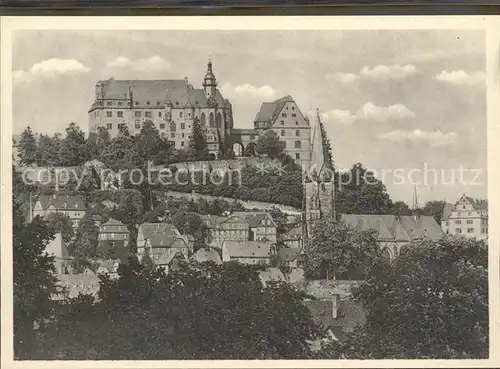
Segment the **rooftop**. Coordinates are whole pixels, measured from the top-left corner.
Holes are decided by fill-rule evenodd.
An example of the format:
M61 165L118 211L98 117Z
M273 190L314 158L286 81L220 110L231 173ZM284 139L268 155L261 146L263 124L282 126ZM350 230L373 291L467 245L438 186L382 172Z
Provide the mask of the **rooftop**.
M222 248L227 250L230 257L235 258L265 258L269 257L271 245L272 244L268 242L248 241L223 241Z
M83 200L80 196L56 195L41 195L38 199L42 207L45 211L50 205L53 205L55 209L70 210L86 210L84 205Z

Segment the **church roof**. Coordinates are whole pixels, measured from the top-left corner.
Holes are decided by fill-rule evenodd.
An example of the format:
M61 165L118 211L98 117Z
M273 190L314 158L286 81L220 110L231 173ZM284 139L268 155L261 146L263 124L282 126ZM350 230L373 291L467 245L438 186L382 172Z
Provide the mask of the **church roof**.
M208 100L203 89L196 89L184 79L160 80L117 80L111 78L101 82L103 91L103 99L125 100L132 99L134 108L150 109L155 108L162 108L170 101L173 108L182 108L190 105L193 107L208 107ZM215 99L219 107L224 107L229 108L230 104L228 100L224 99L219 90L216 90Z
M270 121L275 121L286 102L292 102L294 101L290 94L283 97L273 102L266 102L262 103L260 111L256 114L255 122Z

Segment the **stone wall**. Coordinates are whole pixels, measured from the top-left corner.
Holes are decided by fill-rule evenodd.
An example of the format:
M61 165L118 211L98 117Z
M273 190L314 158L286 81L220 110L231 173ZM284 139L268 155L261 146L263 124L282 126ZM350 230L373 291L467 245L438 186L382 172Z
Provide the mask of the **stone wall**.
M225 160L203 161L191 161L187 162L175 163L168 165L168 167L176 167L176 169L201 171L203 169L207 171L211 168L213 170L220 170L224 172L230 169L240 169L251 166L256 166L260 164L269 165L278 165L281 163L276 159L272 159L264 157L240 157L242 158L229 159ZM155 169L160 169L164 168L164 166L156 166Z

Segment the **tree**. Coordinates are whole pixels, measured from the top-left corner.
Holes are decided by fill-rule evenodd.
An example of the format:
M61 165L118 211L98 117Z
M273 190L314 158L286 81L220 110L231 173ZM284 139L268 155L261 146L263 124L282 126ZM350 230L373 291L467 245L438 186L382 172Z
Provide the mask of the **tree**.
M72 122L66 129L66 136L61 142L59 154L59 160L62 166L77 166L81 165L86 161L85 148L85 135L83 131L76 124Z
M488 357L488 276L487 265L488 254L484 243L470 238L449 236L436 241L424 240L413 243L403 248L400 254L386 274L375 275L355 289L354 297L362 302L368 313L366 326L357 331L350 340L346 353L349 358L378 359L476 359Z
M74 235L74 232L71 219L66 215L62 213L56 212L54 213L50 213L45 219L48 228L53 234L60 233L62 238L68 244Z
M144 123L139 135L135 137L136 148L138 153L145 161L160 162L164 162L168 156L171 148L169 144L161 138L159 132L151 120L144 121Z
M52 257L47 255L45 251L47 244L53 239L53 235L43 220L39 217L35 217L32 222L26 223L20 209L19 201L14 196L13 201L13 279L14 287L14 348L15 356L21 358L27 358L34 348L36 343L34 339L36 335L34 328L35 324L44 326L44 320L50 317L52 313L50 302L51 293L55 292L55 279L52 274L55 270ZM13 175L13 188L21 184L18 176Z
M192 126L192 130L191 137L189 141L188 150L190 160L207 160L209 152L208 147L206 140L205 135L202 129L198 118L195 118Z
M244 150L243 156L250 157L256 156L256 145L254 142L250 142L246 147Z
M45 337L45 341L63 359L131 359L140 360L177 359L208 360L231 359L304 359L313 357L308 343L319 336L319 332L310 317L308 309L301 303L304 296L285 283L270 284L264 288L259 279L259 267L230 263L219 265L212 263L181 265L178 270L170 270L167 276L161 269L149 270L131 258L129 263L120 265L118 280L102 277L99 293L100 301L77 314L61 318L50 336ZM78 335L74 335L76 327L81 328Z
M260 155L266 155L271 158L276 158L280 156L284 150L285 146L284 142L279 140L279 138L276 132L272 130L267 130L263 134L259 136L256 147L256 153Z
M324 218L316 222L311 236L306 242L305 272L308 276L314 278L355 279L367 279L372 273L379 275L378 268L383 268L386 263L383 259L376 239L372 231L360 231L348 225Z
M37 159L36 155L37 149L37 144L36 139L29 126L22 132L21 136L18 149L19 157L21 163L27 165L36 164Z
M72 255L78 258L82 258L91 259L98 257L100 254L98 242L98 235L99 231L96 225L91 213L86 213L82 219L80 220L79 225L73 245L71 245L70 251Z
M422 211L424 215L426 215L433 216L440 225L441 223L441 217L442 217L445 204L446 204L445 201L427 201Z
M412 211L406 203L402 201L397 201L392 204L392 205L389 210L389 213L393 215L412 215Z
M97 133L91 132L85 142L82 146L82 151L83 163L96 159L99 159L101 153L99 143L99 138Z
M61 145L61 139L60 134L56 134L52 137L45 135L41 134L39 137L36 153L36 163L40 166L60 166L60 158L59 154Z
M138 152L136 147L132 139L124 133L118 135L118 137L114 138L111 142L105 149L102 155L102 162L109 168L118 173L120 170L129 171L136 168L142 168L144 164L144 160Z
M387 193L385 185L359 162L352 167L350 171L341 173L337 179L336 204L337 212L347 214L388 214L392 204L389 194Z

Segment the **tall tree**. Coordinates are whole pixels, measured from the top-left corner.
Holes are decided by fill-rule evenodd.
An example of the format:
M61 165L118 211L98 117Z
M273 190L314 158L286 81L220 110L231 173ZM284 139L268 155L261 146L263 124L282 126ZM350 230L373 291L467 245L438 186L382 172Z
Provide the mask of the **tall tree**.
M338 213L353 214L388 214L392 205L392 201L382 181L375 177L373 173L365 168L361 163L356 163L349 171L341 173L337 178L336 205Z
M144 124L139 135L135 137L135 141L138 153L142 156L144 160L153 162L153 164L166 163L168 159L171 149L171 145L161 137L159 132L152 121L148 120L144 122Z
M18 149L19 158L21 163L27 165L36 164L37 159L36 155L37 151L37 144L35 136L29 126L22 132L19 144Z
M74 256L78 258L92 259L98 257L100 253L98 245L98 235L99 231L92 216L90 213L86 213L79 223L79 227L78 227L74 241L70 248L70 253Z
M78 125L72 122L66 129L66 135L61 142L60 150L59 153L60 161L63 166L78 166L83 164L87 158L85 156L85 135Z
M62 238L68 244L74 235L74 232L71 220L68 216L62 213L57 212L55 213L50 213L45 219L48 228L53 234L60 233Z
M124 134L113 139L109 145L105 149L102 155L102 162L109 168L116 172L123 170L131 170L135 168L142 168L144 164L144 160L138 152L133 140Z
M441 223L441 219L442 217L445 204L446 204L445 201L427 201L422 211L424 215L426 215L433 216L440 225Z
M253 142L251 142L245 147L243 155L249 157L257 156L256 155L256 144Z
M53 137L46 135L41 134L39 137L38 142L36 153L36 161L39 166L57 166L61 165L59 153L60 153L61 141L60 134L55 134Z
M470 238L449 236L436 241L424 240L405 246L387 273L372 277L355 290L354 297L359 300L368 311L366 326L357 331L350 340L346 353L348 358L379 359L476 359L488 357L488 253L484 243Z
M40 217L36 217L32 222L26 223L20 209L19 201L14 196L13 201L13 266L14 298L14 353L17 358L25 359L34 351L36 334L34 330L35 324L44 325L44 319L51 317L52 312L50 301L51 293L55 292L55 279L52 274L55 270L52 257L47 255L45 251L47 244L53 239L53 235ZM18 175L13 175L13 188L23 185Z
M412 215L412 211L406 203L402 201L395 201L389 209L389 214L396 215Z
M312 278L353 279L367 279L371 274L378 275L383 271L386 264L382 256L376 239L373 232L356 230L356 229L342 223L337 223L331 219L322 219L317 222L313 228L312 237L306 241L305 273Z
M191 136L188 147L189 156L191 160L207 160L209 152L208 147L206 140L205 135L202 129L198 118L195 118L192 127L192 131Z
M272 130L267 130L265 133L259 136L256 147L256 153L260 155L266 155L271 158L276 158L280 156L283 152L285 147L285 143L279 140L279 138L276 132Z

